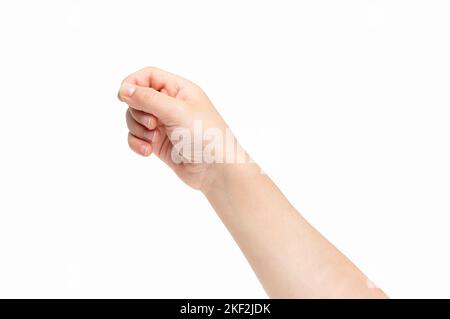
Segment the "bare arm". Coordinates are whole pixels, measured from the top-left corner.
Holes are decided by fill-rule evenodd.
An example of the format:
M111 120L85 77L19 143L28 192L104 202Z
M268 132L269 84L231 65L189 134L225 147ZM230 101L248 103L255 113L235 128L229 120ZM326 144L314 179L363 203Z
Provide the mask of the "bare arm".
M228 127L203 91L192 82L157 68L146 68L132 74L124 80L119 92L119 99L129 105L126 116L129 130L128 141L130 148L145 157L153 153L169 166L184 182L193 188L203 192L242 250L270 297L343 298L347 297L360 298L381 298L386 296L380 289L369 288L365 275L319 233L298 213L267 175L262 174L258 166L253 163L223 162L219 155L224 153L223 144L218 142L213 152L207 153L208 149L196 139L196 125L200 123L203 129L222 137L226 135Z
M212 176L207 188L203 191L221 219L226 226L245 255L269 296L277 298L382 298L387 296L380 290L369 287L366 276L317 231L297 212L267 175L262 174L257 164L218 164L212 170Z

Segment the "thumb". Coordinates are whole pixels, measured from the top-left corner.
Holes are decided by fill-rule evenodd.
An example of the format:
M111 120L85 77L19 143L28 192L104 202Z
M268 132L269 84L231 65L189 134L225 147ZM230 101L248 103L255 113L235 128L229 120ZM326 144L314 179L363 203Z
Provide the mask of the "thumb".
M179 101L172 97L158 91L152 88L140 86L128 83L123 83L119 91L119 99L127 104L134 109L155 115L157 117L164 122L164 119L169 119L180 107Z

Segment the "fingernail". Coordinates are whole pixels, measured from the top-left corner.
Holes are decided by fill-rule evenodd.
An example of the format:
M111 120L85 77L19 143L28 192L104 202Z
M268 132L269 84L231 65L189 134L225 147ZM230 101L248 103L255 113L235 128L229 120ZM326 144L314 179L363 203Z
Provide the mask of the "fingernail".
M145 116L145 123L147 123L147 128L151 128L152 121L152 117L150 116Z
M136 89L136 87L130 84L126 84L128 83L124 84L123 83L122 91L127 97L131 97L134 93Z
M148 155L149 149L150 148L146 145L142 145L141 147L141 151L143 155Z
M152 141L154 136L154 131L147 131L145 132L144 133L144 138L148 140Z

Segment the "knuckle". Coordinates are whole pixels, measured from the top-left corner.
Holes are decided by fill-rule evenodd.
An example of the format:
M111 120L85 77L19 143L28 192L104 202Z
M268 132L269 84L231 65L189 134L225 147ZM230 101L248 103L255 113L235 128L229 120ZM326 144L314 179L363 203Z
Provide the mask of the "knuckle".
M158 68L154 66L148 66L143 69L150 72L153 71L158 70Z

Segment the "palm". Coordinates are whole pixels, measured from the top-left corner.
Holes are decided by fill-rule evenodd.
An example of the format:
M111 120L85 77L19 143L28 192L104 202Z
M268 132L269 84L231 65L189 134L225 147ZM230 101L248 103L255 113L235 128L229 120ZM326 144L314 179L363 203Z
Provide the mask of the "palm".
M179 178L183 180L186 184L195 189L200 189L202 185L203 180L206 169L205 164L201 163L191 163L185 162L177 163L172 160L173 145L168 135L167 129L162 125L158 127L159 136L156 141L152 143L153 149L154 154L158 157L171 168L172 168Z

